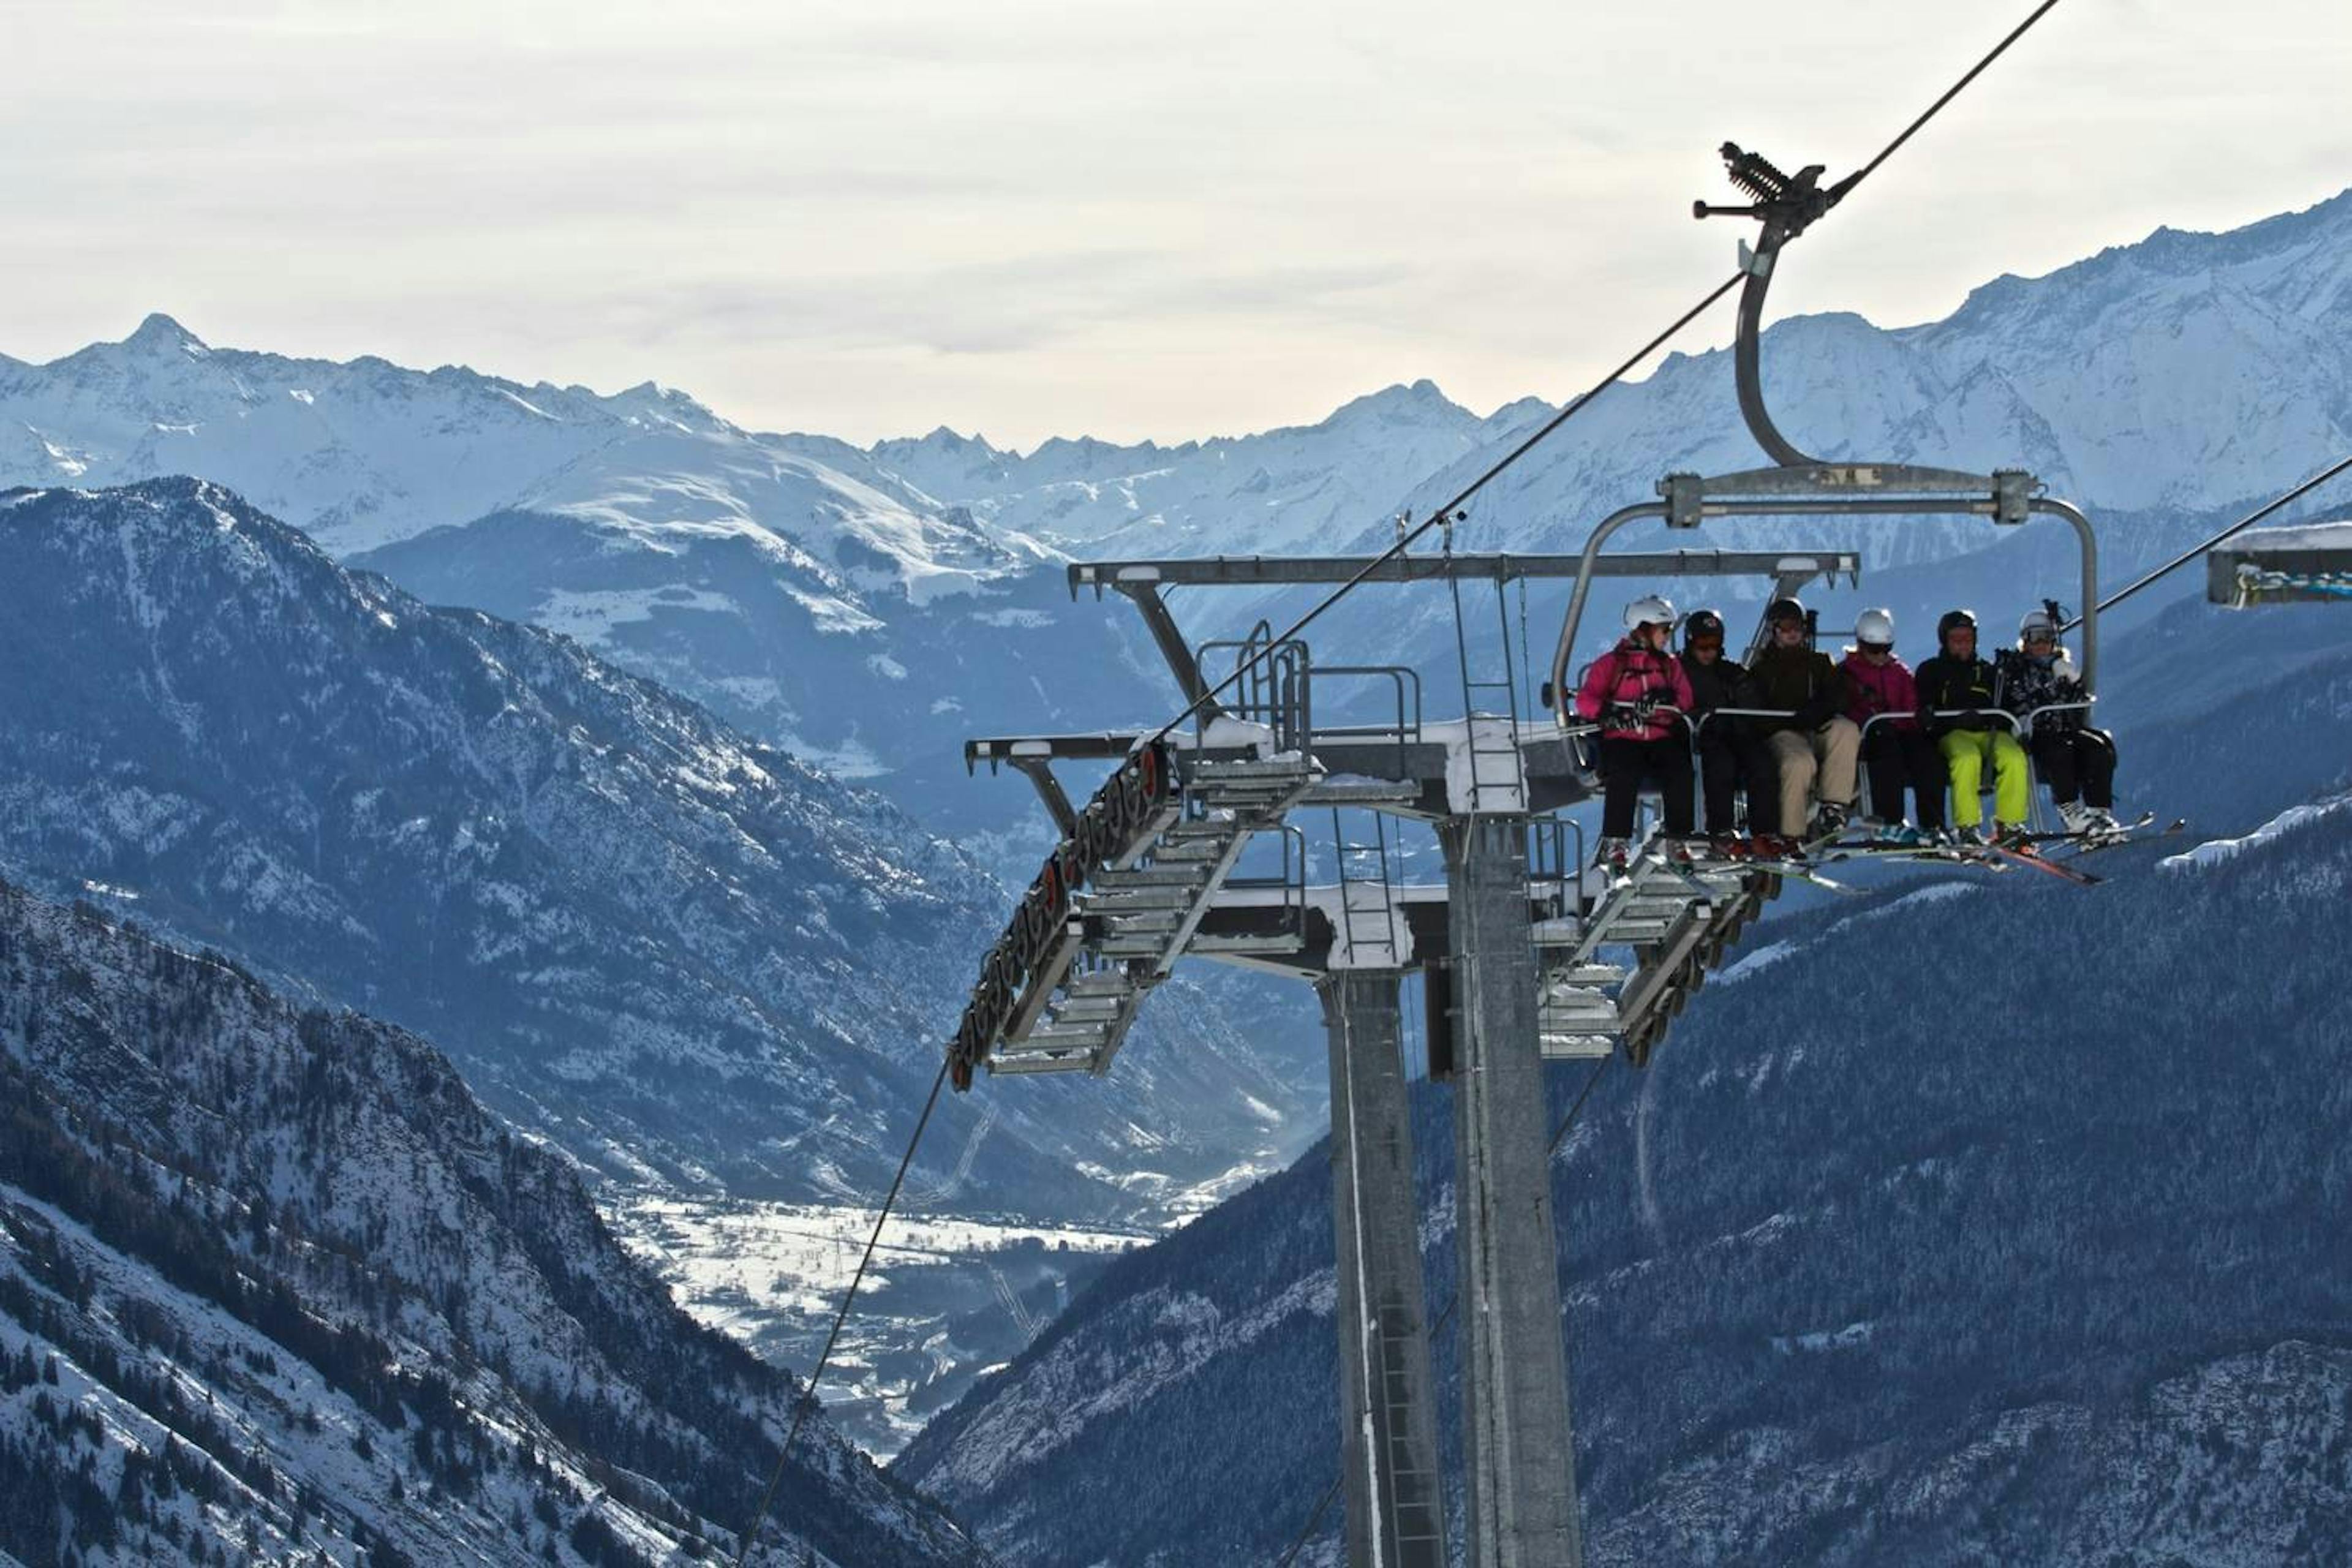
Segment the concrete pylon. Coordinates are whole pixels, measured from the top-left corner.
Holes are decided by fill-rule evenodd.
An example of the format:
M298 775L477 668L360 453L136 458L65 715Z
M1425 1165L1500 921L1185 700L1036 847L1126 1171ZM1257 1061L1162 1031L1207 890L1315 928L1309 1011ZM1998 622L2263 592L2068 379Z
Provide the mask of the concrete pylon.
M1399 970L1336 970L1316 981L1328 1035L1332 1118L1333 1212L1338 1272L1337 1321L1341 1378L1340 1414L1349 1568L1445 1568L1445 1546L1423 1280L1413 1186L1409 1105L1402 1055Z
M1582 1568L1570 1413L1549 1175L1543 1068L1537 1032L1538 968L1529 929L1525 816L1500 814L1449 817L1438 829L1447 868L1455 1048L1454 1071L1458 1224L1470 1568Z

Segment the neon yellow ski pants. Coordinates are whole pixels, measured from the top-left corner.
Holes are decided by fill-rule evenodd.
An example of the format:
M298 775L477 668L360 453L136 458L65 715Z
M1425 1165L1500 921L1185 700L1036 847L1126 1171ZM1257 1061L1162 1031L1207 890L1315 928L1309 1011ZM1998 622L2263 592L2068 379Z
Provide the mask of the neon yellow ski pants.
M1945 733L1937 742L1948 765L1953 805L1952 823L1958 827L1980 821L1979 790L1984 764L1989 756L1993 770L1996 824L2005 826L2024 824L2030 813L2031 789L2028 758L2016 737L2006 731L1954 731Z

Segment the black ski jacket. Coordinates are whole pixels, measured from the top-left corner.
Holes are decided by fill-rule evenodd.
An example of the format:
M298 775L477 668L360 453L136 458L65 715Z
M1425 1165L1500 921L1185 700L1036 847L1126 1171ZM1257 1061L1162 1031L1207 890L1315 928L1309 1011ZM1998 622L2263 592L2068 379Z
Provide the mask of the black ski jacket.
M1980 731L2009 728L2000 710L1999 679L1993 664L1980 658L1963 659L1940 653L1921 664L1915 673L1920 726L1933 737L1956 730ZM1974 716L1937 717L1937 710L1977 710Z
M1737 706L1793 710L1794 718L1749 720L1759 734L1791 729L1810 734L1843 710L1846 700L1846 679L1827 655L1806 647L1780 648L1773 646L1759 652L1747 672Z
M1734 700L1741 683L1748 679L1748 672L1740 663L1721 655L1711 665L1700 663L1686 651L1679 656L1694 696L1693 718L1706 714L1720 707L1739 705Z

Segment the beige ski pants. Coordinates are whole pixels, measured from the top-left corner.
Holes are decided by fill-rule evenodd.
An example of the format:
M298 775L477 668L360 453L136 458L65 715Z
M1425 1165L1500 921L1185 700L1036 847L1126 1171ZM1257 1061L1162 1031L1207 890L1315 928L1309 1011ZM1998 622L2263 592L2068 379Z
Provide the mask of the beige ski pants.
M1780 787L1780 832L1791 837L1803 837L1809 817L1809 799L1818 781L1818 795L1822 803L1850 806L1854 797L1861 735L1858 725L1840 715L1810 735L1795 731L1777 731L1767 736L1767 744L1778 770Z

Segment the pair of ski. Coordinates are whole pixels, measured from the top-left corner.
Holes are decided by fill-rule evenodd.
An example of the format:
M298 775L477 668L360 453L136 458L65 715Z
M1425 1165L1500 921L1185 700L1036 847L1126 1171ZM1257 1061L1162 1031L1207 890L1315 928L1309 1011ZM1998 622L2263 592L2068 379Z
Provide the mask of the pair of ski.
M2041 855L2029 845L2011 847L1996 844L1841 845L1832 840L1806 846L1800 857L1741 859L1736 865L1802 880L1832 892L1858 896L1865 890L1832 878L1819 868L1824 864L1870 859L1932 861L1977 866L2001 872L2015 865L2028 866L2081 885L2093 885L2105 879Z
M1686 858L1661 854L1665 868L1701 891L1712 893L1696 881L1697 873L1706 870L1753 870L1807 880L1838 892L1858 891L1821 874L1817 868L1822 859L1840 858L1832 852L1845 829L1841 829L1809 841L1794 841L1791 850L1759 854L1749 840L1739 841L1739 847ZM1612 879L1612 889L1626 886L1628 879L1621 869Z
M2132 822L2101 832L2034 834L1979 847L2007 864L2022 864L2083 885L2095 885L2105 879L2073 864L2085 857L2132 843L2179 833L2186 828L2186 818L2178 818L2153 832L2154 813L2147 813ZM2042 845L2072 846L2063 858L2042 854Z
M2072 863L2085 857L2137 841L2179 833L2186 828L2185 819L2178 819L2151 833L2155 814L2148 813L2128 824L2099 833L2041 833L1976 844L1885 845L1837 845L1833 839L1806 846L1804 863L1775 863L1773 868L1843 893L1859 891L1819 874L1810 862L1877 858L1937 860L1981 865L1997 871L2021 865L2082 886L2096 885L2105 879ZM2074 847L2063 858L2044 854L2043 845Z
M2183 832L2186 819L2178 819L2150 833L2155 814L2148 813L2131 822L2100 834L2053 832L2014 837L2004 842L1888 844L1863 841L1841 843L1844 829L1799 844L1792 852L1767 855L1737 852L1688 861L1666 858L1666 867L1687 879L1698 869L1726 868L1763 871L1801 879L1837 893L1859 894L1862 890L1824 874L1821 867L1849 859L1888 858L1979 865L1998 872L2021 865L2084 887L2105 879L2072 863L2085 857L2133 842ZM2042 853L2044 846L2073 847L2062 858ZM1614 887L1626 885L1622 871L1612 880Z

